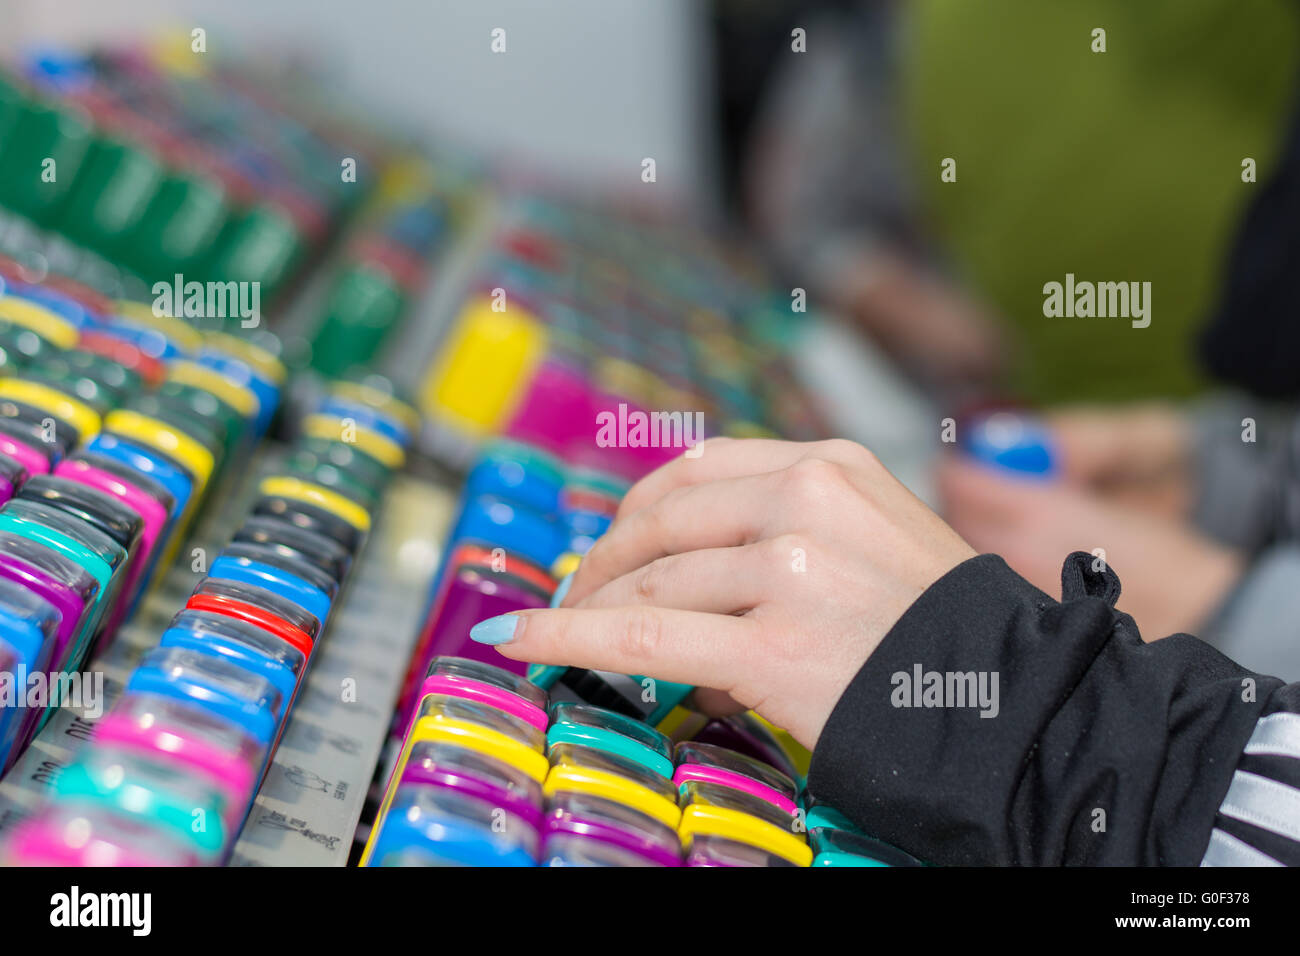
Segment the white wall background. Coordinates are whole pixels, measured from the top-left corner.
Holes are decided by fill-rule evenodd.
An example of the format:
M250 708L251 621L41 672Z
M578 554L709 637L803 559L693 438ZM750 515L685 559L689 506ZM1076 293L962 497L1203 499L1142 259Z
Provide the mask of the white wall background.
M350 94L408 124L476 146L498 150L577 178L638 182L643 157L655 157L660 185L686 199L707 198L710 172L708 71L703 27L704 4L695 0L110 0L0 0L6 22L0 36L0 53L43 42L87 43L108 38L140 39L162 28L203 26L208 32L210 52L226 41L241 49L281 41L321 53ZM490 31L496 26L507 30L507 54L490 52Z

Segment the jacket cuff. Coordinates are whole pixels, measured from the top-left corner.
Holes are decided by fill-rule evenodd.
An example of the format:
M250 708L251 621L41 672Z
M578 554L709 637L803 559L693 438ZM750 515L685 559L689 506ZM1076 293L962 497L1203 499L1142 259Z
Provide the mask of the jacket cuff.
M833 805L870 833L930 862L944 864L1102 863L1195 865L1199 861L1238 755L1270 690L1281 683L1260 677L1257 702L1240 699L1243 670L1200 641L1181 635L1144 645L1130 618L1112 609L1119 585L1112 571L1089 574L1090 555L1076 554L1065 563L1066 602L1059 603L1023 580L994 555L977 556L956 567L928 589L894 626L841 696L815 748L808 784L815 800Z
M996 555L981 555L963 562L930 587L899 620L857 674L833 710L814 751L808 789L867 828L870 833L933 862L974 864L989 862L989 840L978 837L958 857L948 857L929 830L928 822L943 819L977 820L989 811L983 794L1012 790L1032 741L1023 735L1034 723L1017 719L1017 673L1005 673L1008 619L1041 614L1055 602L1019 577ZM969 678L936 689L934 675L974 675L975 699L971 701ZM966 691L964 702L956 699L958 689Z

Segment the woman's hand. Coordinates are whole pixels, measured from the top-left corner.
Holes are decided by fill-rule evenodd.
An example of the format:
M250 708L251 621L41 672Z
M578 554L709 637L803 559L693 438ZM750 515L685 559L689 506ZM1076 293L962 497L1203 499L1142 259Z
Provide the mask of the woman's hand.
M1186 416L1171 405L1152 403L1114 409L1095 406L1080 406L1062 409L1047 416L1047 422L1060 446L1061 470L1066 481L1085 487L1107 498L1166 515L1181 516L1189 510L1192 492L1189 460L1191 455L1191 426Z
M802 444L773 441L712 439L697 458L680 457L642 480L627 493L613 525L581 563L560 609L522 611L476 627L475 635L516 660L629 673L715 689L787 730L811 749L844 689L897 620L934 581L976 553L862 447L844 440Z
M976 549L999 554L1016 572L1047 593L1059 598L1062 556L1074 551L1092 552L1123 572L1124 590L1117 606L1133 616L1147 641L1178 632L1196 633L1222 602L1244 569L1242 556L1202 536L1184 522L1149 509L1126 506L1069 483L1016 477L952 454L941 462L938 472L938 488L944 516Z

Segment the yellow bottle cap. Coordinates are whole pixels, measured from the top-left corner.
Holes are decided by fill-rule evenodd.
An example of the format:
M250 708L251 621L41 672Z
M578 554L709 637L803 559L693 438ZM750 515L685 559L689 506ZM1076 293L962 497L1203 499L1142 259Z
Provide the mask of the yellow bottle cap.
M27 404L49 412L53 417L64 420L75 428L83 442L95 436L101 429L101 418L91 407L59 390L45 384L16 378L2 378L0 382L0 397Z
M463 311L439 359L421 390L421 406L432 417L479 438L499 431L514 408L534 369L545 353L547 342L546 330L535 317L517 305L510 305L504 312L493 311L491 299L485 296L472 300Z
M716 836L741 842L760 848L800 866L809 866L814 858L811 849L806 842L791 832L787 832L773 824L732 808L692 802L683 808L678 833L684 847L689 850L693 838L698 835Z
M525 773L538 783L544 782L549 766L546 757L541 753L495 729L467 720L435 715L418 718L407 736L389 781L367 843L359 862L362 867L368 864L374 842L399 786L414 745L424 741L433 741L467 749L500 761Z
M575 572L581 563L582 555L572 552L563 552L553 563L550 570L551 575L559 580Z
M151 306L141 303L128 300L119 300L114 304L118 314L131 321L159 331L169 339L182 351L188 354L196 354L202 345L203 339L201 332L182 319L169 315L156 313Z
M412 729L406 750L409 755L410 746L417 742L436 741L461 746L500 760L525 772L539 783L546 779L549 765L545 756L539 752L495 729L471 721L449 718L428 717L419 719ZM400 779L400 773L394 773L394 779Z
M287 379L288 373L285 366L276 355L262 347L239 337L223 332L207 332L203 337L203 343L208 347L242 360L279 386Z
M28 329L60 348L66 349L75 346L79 338L79 334L75 326L59 315L39 304L14 296L0 296L0 318Z
M605 798L632 807L676 830L682 813L676 804L645 786L620 775L596 768L570 764L561 764L551 768L543 786L544 795L549 798L560 792L576 792Z
M393 470L399 469L405 464L405 454L403 448L388 437L353 422L350 426L339 416L316 413L306 417L302 424L303 433L309 437L338 441L351 444Z
M194 78L204 76L207 72L206 56L195 56L193 35L189 31L170 30L156 36L146 47L152 57L154 65L162 69L182 76Z
M356 401L399 419L405 428L412 433L419 431L421 421L418 412L408 404L380 389L368 384L346 381L339 381L331 384L329 391L340 399Z
M777 740L800 774L807 775L809 771L811 762L811 752L797 742L789 732L776 726L754 711L748 711L749 715L769 730Z
M279 496L307 502L331 512L351 524L363 533L369 531L371 522L368 512L355 502L325 487L290 476L272 476L264 479L259 486L261 494Z
M678 705L672 708L655 726L656 730L675 741L680 741L689 739L704 728L710 722L708 716Z
M128 439L134 439L157 449L174 458L193 474L200 488L207 485L216 463L211 452L191 436L171 425L133 410L120 409L110 412L104 421L105 429Z
M187 359L173 360L168 367L167 380L196 387L214 395L232 407L242 418L249 420L255 417L260 409L260 401L255 393L247 387L232 381L214 369Z
M656 376L640 366L623 359L606 356L597 360L595 368L595 380L602 389L611 393L624 396L637 403L646 407L654 407L653 397L656 389L660 387Z
M418 202L427 197L434 191L436 179L434 169L427 159L416 154L399 155L384 165L380 171L374 202L381 207Z

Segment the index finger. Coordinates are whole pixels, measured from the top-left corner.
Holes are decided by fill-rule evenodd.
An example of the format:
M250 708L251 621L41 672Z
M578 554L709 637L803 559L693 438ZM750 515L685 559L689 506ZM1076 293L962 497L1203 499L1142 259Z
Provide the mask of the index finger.
M513 612L475 626L470 636L482 641L485 634L504 656L532 663L644 675L652 678L731 691L737 682L738 664L752 657L756 623L745 617L656 607L640 606L604 609L542 609ZM509 624L508 640L491 640Z

